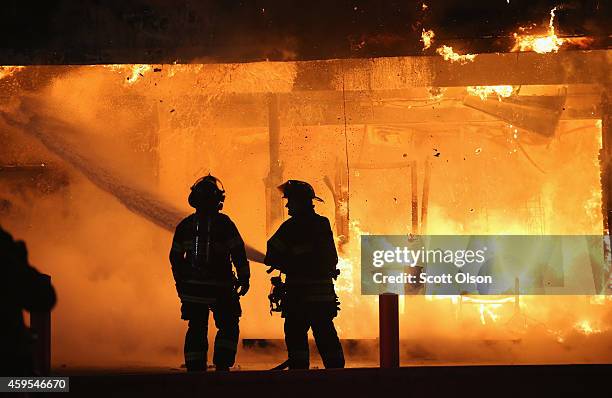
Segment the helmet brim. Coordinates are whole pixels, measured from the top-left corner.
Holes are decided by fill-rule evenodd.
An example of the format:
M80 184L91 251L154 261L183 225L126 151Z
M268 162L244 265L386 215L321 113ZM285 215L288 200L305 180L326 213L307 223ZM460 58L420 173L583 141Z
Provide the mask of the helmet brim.
M307 200L314 200L320 202L325 202L321 198L315 195L312 186L309 184L301 181L293 180L288 180L288 181L276 187L278 190L283 193L282 197L288 199L289 196L300 197ZM291 189L293 183L298 185L293 189ZM296 191L295 189L299 188L302 185L302 189Z
M324 202L325 201L321 198L317 196L312 197L302 196L304 199L308 199L313 200L320 202ZM289 198L285 193L282 197L282 198L289 199ZM295 195L298 196L300 195Z

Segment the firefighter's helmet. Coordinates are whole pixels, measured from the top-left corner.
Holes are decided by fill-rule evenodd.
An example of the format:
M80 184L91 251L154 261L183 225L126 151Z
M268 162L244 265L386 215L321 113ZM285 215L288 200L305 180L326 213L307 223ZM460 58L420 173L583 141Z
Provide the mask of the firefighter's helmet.
M277 187L283 193L283 197L288 199L291 197L299 199L314 200L321 202L323 202L323 200L315 195L315 192L313 188L309 183L297 180L289 180Z
M209 173L208 175L197 180L191 187L191 192L188 199L190 206L196 208L200 208L209 204L216 205L218 211L222 209L225 198L225 190L221 181Z

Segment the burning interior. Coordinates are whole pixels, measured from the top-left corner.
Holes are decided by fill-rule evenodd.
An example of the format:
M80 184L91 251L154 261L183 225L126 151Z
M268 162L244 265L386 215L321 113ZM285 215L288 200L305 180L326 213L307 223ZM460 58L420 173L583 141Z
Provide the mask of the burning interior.
M53 315L53 363L55 367L156 365L178 367L182 360L183 322L178 319L178 303L167 258L173 226L189 209L186 199L192 181L211 171L222 179L228 194L224 211L232 216L249 246L263 251L267 237L287 215L275 187L288 177L310 181L325 202L316 206L333 223L341 259L337 287L342 305L337 324L347 352L349 367L377 364L378 298L359 295L359 234L602 234L606 221L602 214L602 147L610 111L605 99L611 52L603 50L554 53L480 54L465 62L434 56L315 61L196 64L1 67L0 130L0 222L29 244L33 264L51 275L61 298ZM401 364L548 363L611 362L612 302L608 296L547 296L461 297L407 296L400 301ZM240 365L264 369L284 358L281 318L268 315L269 276L262 265L252 261L253 287L242 303Z

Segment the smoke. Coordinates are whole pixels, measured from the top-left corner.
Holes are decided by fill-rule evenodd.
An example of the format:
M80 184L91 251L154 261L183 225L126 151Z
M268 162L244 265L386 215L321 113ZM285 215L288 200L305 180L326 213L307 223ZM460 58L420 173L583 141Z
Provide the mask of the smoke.
M9 114L0 111L0 114L8 124L34 136L52 152L84 174L95 185L114 196L131 211L143 217L157 225L171 232L186 214L169 204L164 202L142 187L135 188L126 184L83 153L78 152L78 148L72 146L63 138L63 134L78 134L73 127L49 116L42 117L31 112L35 109L39 111L45 105L32 98L24 98L18 112L27 115L31 115L28 121L22 124ZM247 254L252 261L263 262L263 253L253 248L247 244Z

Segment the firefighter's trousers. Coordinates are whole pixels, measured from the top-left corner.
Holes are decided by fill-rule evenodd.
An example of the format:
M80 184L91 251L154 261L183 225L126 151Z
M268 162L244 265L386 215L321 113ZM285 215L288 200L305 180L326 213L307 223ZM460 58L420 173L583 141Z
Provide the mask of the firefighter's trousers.
M183 303L183 319L188 319L188 327L185 338L184 352L185 356L185 363L188 371L199 371L206 370L207 363L208 342L207 338L209 311L212 311L215 324L218 330L215 338L214 347L213 362L217 368L228 368L234 365L239 336L239 318L241 314L238 297L220 299L211 305Z
M343 368L345 364L343 352L336 330L333 323L333 315L329 315L329 311L294 311L288 312L285 316L284 330L285 334L285 340L288 352L290 369L309 369L309 361L308 331L311 327L313 332L316 345L324 364L325 368Z

